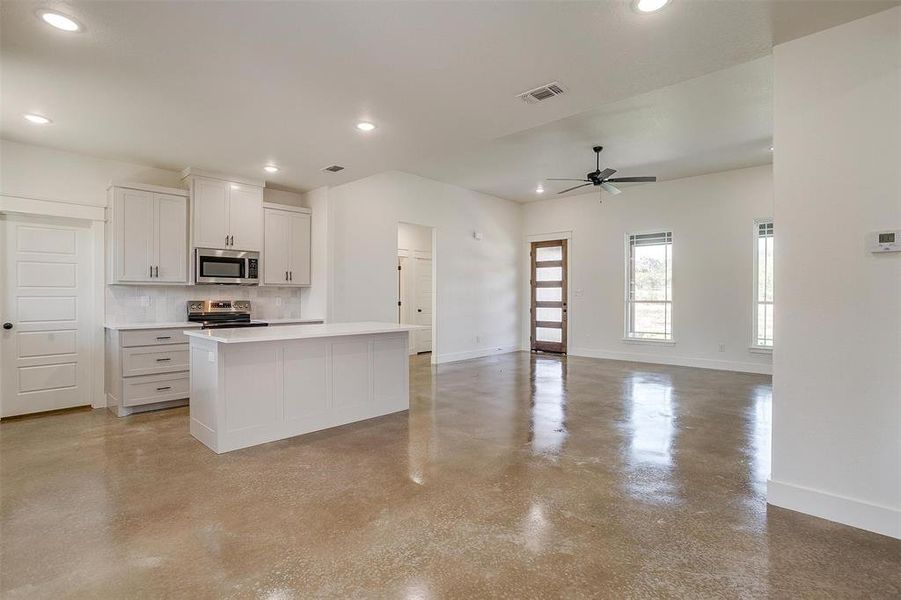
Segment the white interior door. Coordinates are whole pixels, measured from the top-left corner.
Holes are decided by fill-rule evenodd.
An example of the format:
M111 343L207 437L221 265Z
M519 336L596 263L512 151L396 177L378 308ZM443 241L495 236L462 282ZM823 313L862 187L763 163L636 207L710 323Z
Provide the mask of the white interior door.
M4 327L0 333L0 416L10 416L90 404L90 381L92 282L92 256L91 233L89 225L61 219L3 215L0 219L1 246L4 250L0 276L4 290L0 315Z
M413 272L415 279L415 289L414 324L428 327L428 329L416 330L414 336L416 352L432 352L432 299L433 293L432 270L432 258L414 257L413 262L415 266Z

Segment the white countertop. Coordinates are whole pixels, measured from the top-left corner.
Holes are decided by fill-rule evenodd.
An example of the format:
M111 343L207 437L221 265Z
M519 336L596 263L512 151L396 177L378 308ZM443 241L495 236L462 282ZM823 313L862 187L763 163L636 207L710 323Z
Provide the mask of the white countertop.
M201 328L201 323L182 321L180 322L155 322L133 323L113 324L109 323L105 324L105 329L116 330L136 330L182 328L182 329L193 328ZM319 324L323 322L323 319L311 318L282 318L270 319L263 318L254 320L264 321L272 325L303 324Z
M153 322L135 323L113 324L108 323L104 325L106 329L115 330L142 330L149 329L200 328L202 324L184 321L182 322Z
M351 322L347 323L311 324L294 326L288 325L276 327L266 327L189 331L184 332L188 337L206 339L222 343L238 343L278 341L375 334L401 332L407 332L425 328L424 326L406 325L384 322Z

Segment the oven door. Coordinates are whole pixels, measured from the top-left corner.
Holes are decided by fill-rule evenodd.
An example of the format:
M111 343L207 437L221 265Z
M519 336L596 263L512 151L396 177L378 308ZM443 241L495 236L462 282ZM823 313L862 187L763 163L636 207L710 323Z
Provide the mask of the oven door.
M195 284L225 284L254 285L258 284L258 275L259 253L240 251L197 248L195 252Z

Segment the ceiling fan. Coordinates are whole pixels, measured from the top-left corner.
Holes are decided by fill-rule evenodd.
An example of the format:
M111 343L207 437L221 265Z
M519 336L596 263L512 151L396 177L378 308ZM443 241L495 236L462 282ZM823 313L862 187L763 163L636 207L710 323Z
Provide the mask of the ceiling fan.
M658 179L654 176L625 177L613 178L610 177L617 171L615 169L607 168L602 171L599 166L599 155L603 148L602 146L596 146L592 148L596 155L596 171L587 174L585 179L559 178L547 178L548 181L578 181L583 183L558 192L558 194L566 193L576 189L590 185L597 186L613 195L619 194L623 191L611 184L614 182L622 183L641 182L654 182Z

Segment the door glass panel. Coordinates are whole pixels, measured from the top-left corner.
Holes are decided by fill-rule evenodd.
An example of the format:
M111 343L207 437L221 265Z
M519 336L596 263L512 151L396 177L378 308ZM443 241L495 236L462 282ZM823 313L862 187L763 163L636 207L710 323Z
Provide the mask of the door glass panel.
M540 328L536 328L536 337L537 341L550 342L554 342L558 343L562 342L562 329L554 328Z
M562 267L545 267L536 269L536 277L537 281L560 281L562 278Z
M562 301L562 288L559 287L555 288L536 288L536 301Z
M562 322L562 308L554 308L540 307L536 309L536 320L542 321Z
M535 257L536 261L557 261L562 260L562 247L559 246L555 247L540 247L536 249Z

